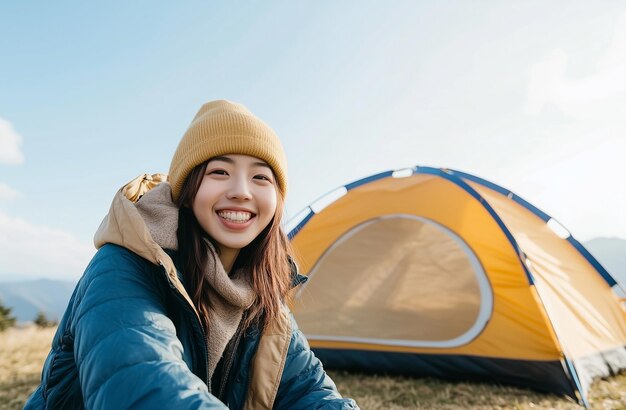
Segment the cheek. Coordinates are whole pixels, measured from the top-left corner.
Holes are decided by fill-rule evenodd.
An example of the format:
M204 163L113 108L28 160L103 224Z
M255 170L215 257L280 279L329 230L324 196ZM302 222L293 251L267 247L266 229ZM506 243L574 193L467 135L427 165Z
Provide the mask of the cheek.
M194 215L195 217L198 221L202 221L205 212L203 211L205 208L202 203L202 199L197 196L196 196L191 207Z
M203 183L197 193L194 199L191 207L193 212L195 216L198 220L202 220L205 215L211 212L211 208L210 204L211 200L211 193L207 186Z
M264 212L264 218L268 223L273 218L276 213L277 205L278 201L277 198L277 194L275 190L270 191L272 192L265 192L263 198L263 207L262 211Z

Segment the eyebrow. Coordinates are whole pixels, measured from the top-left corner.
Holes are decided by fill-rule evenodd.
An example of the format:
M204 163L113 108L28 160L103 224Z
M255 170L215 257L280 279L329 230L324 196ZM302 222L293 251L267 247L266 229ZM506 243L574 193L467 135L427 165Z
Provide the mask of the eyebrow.
M209 163L213 161L221 161L226 162L230 164L234 164L234 160L230 158L223 156L217 156L212 158L207 162ZM262 161L252 162L253 167L254 166L260 166L265 167L271 170L271 167L266 163Z
M217 156L212 158L207 162L209 163L213 161L221 161L233 164L234 162L235 161L230 158L222 156Z

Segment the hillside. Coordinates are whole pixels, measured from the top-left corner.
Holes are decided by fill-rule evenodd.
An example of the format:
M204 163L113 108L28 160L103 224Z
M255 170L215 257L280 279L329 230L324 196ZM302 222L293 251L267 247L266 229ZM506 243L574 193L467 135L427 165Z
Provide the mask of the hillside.
M12 308L12 313L16 318L18 322L33 321L39 311L43 312L49 320L59 320L64 312L75 286L73 282L44 279L30 281L0 283L0 299L4 305Z

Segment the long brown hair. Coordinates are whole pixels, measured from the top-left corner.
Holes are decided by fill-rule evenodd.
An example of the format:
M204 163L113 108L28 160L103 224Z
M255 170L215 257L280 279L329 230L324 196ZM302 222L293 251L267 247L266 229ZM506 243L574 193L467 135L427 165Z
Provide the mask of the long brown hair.
M263 326L267 326L278 318L281 313L281 305L288 295L292 280L291 266L289 262L290 244L281 226L284 201L281 195L278 195L276 213L266 228L248 245L240 251L230 272L242 268L250 274L250 281L256 297L246 316L244 324L245 328L257 323ZM204 274L204 269L211 253L206 240L210 241L218 253L217 243L205 232L196 219L191 206L202 182L208 161L193 168L184 184L177 205L179 209L179 218L177 234L178 242L178 254L187 288L205 329L209 327L209 311L211 307L208 290L210 286Z

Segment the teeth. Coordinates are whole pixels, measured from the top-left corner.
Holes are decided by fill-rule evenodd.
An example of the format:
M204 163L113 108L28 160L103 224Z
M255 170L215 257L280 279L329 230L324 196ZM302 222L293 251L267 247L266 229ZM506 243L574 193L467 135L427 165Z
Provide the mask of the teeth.
M248 212L236 211L238 212L230 211L219 211L218 214L221 218L223 218L232 222L244 223L251 219L252 215L252 214Z

